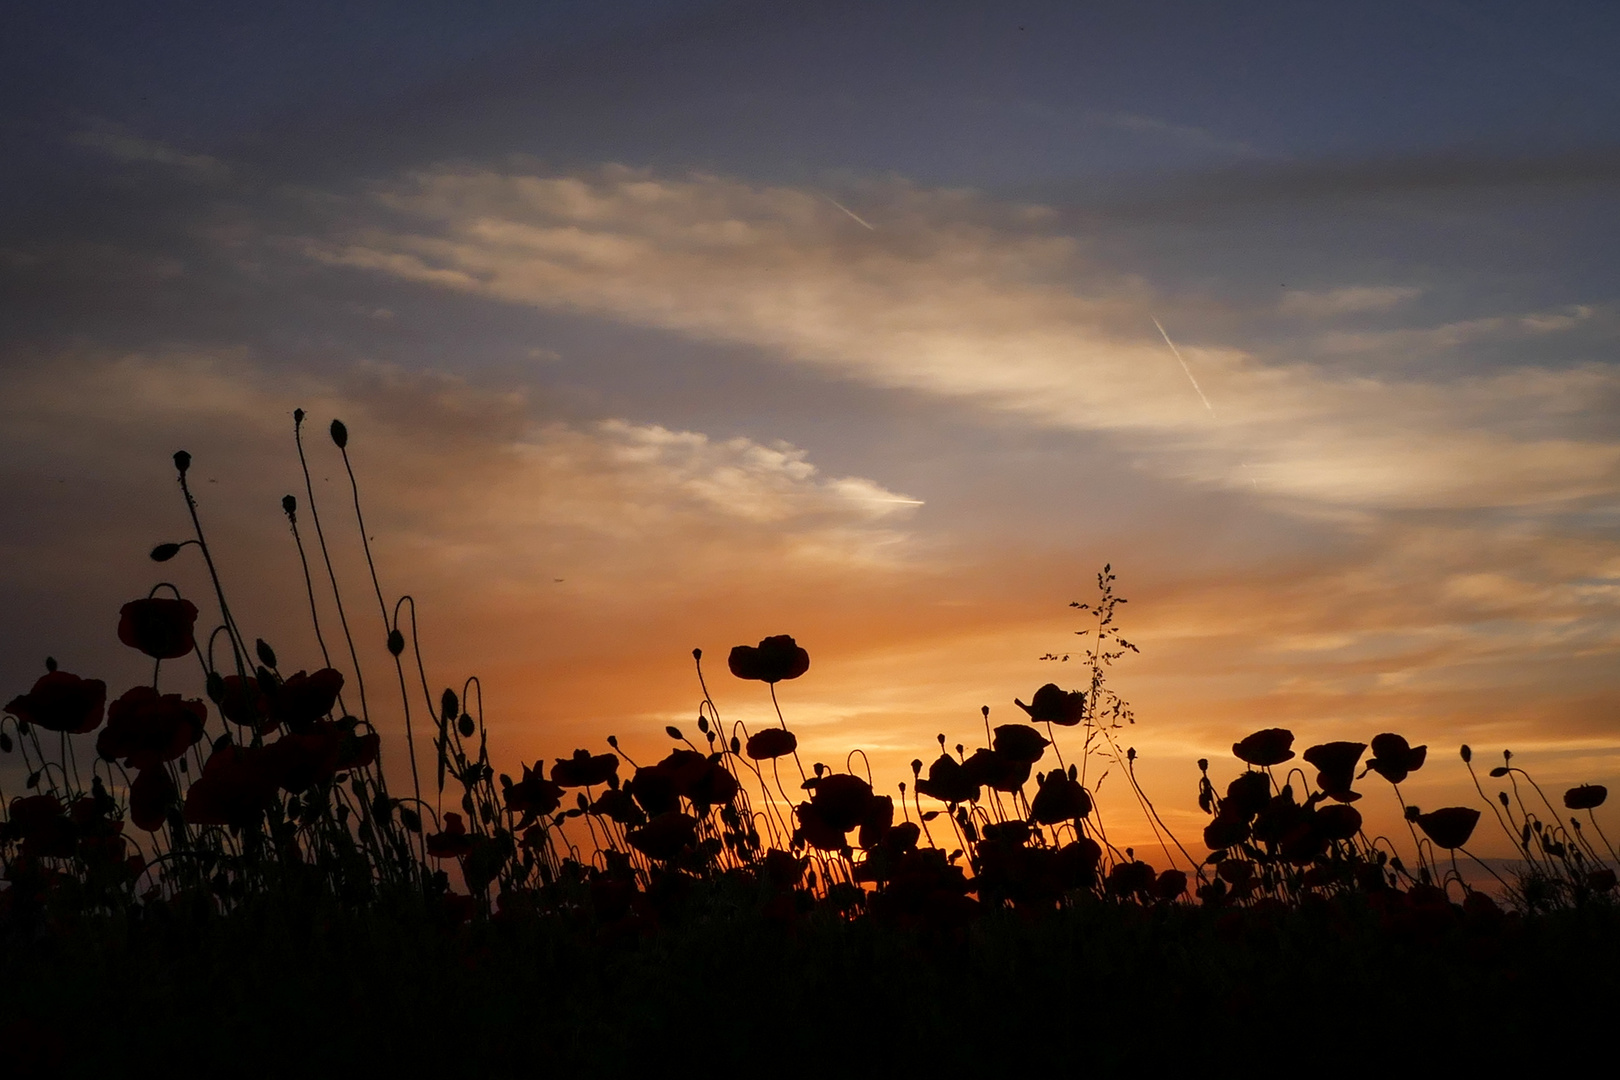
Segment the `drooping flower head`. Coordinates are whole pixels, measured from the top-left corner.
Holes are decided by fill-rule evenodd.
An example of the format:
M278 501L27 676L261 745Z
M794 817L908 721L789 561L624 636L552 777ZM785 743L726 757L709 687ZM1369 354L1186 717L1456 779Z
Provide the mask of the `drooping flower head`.
M138 685L125 693L108 708L108 723L97 739L97 752L105 760L124 759L125 767L144 770L179 757L202 737L208 711L201 700L185 700L178 694L160 694L150 686Z
M150 597L125 603L121 610L117 633L120 642L155 659L173 659L185 656L195 649L194 627L199 611L190 601L172 598Z
M1270 728L1257 731L1233 745L1233 754L1250 765L1265 767L1281 764L1295 757L1291 747L1294 736L1292 732L1281 728Z
M84 679L64 671L49 671L36 681L30 693L14 697L4 708L19 720L47 730L70 734L86 733L95 729L101 722L105 708L106 686L102 680Z
M1411 747L1404 737L1393 733L1385 733L1374 736L1370 745L1374 755L1367 763L1368 767L1377 772L1391 783L1398 784L1404 781L1410 773L1419 770L1426 760L1426 745Z
M1437 846L1447 849L1456 849L1467 843L1480 817L1480 811L1467 807L1450 807L1416 815L1413 820Z
M1031 703L1027 705L1017 698L1014 703L1024 710L1033 722L1047 722L1063 726L1076 726L1084 719L1084 694L1079 691L1064 692L1055 684L1049 683L1040 687L1033 696Z
M1360 795L1351 789L1357 764L1367 744L1341 741L1315 745L1304 751L1303 758L1319 770L1315 781L1323 793L1339 802L1350 802L1359 799Z
M787 634L764 638L757 646L740 645L733 648L728 656L728 666L733 675L739 678L774 683L799 677L807 671L810 663L807 651L797 645L793 637Z

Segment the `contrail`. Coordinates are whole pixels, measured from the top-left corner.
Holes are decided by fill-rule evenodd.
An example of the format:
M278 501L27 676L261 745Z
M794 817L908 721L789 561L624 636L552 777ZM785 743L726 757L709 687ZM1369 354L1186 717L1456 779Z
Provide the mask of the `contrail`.
M1150 318L1173 353L1180 363L1190 382L1208 411L1213 416L1214 410L1210 402L1204 394L1192 373L1189 366L1158 319L1150 314Z
M822 197L839 209L859 224L871 231L877 231L875 227L848 208L830 196L822 194Z

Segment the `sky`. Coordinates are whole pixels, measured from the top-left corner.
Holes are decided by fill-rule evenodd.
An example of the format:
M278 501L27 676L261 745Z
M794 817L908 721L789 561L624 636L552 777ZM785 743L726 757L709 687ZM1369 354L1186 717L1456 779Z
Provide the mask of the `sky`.
M1303 745L1397 730L1434 753L1403 791L1423 808L1478 800L1455 752L1466 741L1486 760L1505 747L1547 784L1620 781L1620 46L1620 9L1599 3L851 3L466 3L16 6L0 54L0 490L5 494L0 683L21 693L49 656L120 691L151 673L113 634L119 605L167 579L218 619L194 549L160 567L145 552L189 530L169 456L181 448L234 613L293 669L323 666L282 495L296 493L309 532L291 414L303 407L312 482L380 726L397 763L404 723L330 418L343 418L385 606L410 593L433 688L479 676L497 764L508 770L616 735L637 758L661 754L666 723L692 730L700 699L692 648L726 724L774 719L767 690L724 673L729 647L788 632L811 652L810 673L778 689L808 759L866 770L888 791L945 737L972 745L1045 681L1082 686L1083 612L1105 563L1116 573L1123 632L1139 648L1110 673L1137 719L1119 734L1166 820L1196 840L1196 758L1231 776L1231 742L1258 727L1289 726ZM1124 837L1147 834L1117 777L1098 796ZM1368 814L1389 813L1394 798L1369 789ZM330 589L316 605L330 637Z

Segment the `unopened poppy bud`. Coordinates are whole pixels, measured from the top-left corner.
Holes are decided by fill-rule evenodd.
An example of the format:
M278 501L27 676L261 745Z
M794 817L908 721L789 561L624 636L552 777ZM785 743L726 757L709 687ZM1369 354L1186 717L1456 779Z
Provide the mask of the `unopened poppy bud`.
M1416 821L1420 814L1419 808L1415 806L1407 806L1405 809L1405 817L1407 821Z
M346 448L348 437L348 430L341 420L333 419L330 428L330 433L333 443L341 449Z
M297 503L296 499L292 494L284 495L281 501L281 506L285 514L291 519L295 519Z
M985 706L981 706L981 713L984 717L988 717L991 708L987 705L983 705Z
M182 450L176 452L173 456L173 461L178 471L183 475L187 472L191 463L191 455L187 452Z
M394 629L388 634L387 643L388 650L393 656L398 657L402 654L405 646L405 640L403 634L398 629Z
M667 725L665 731L672 739L685 741L679 729L673 725Z
M13 743L9 734L4 732L0 732L0 753L5 753L9 754L13 748Z
M205 680L206 692L211 700L218 704L224 700L226 689L224 679L216 672L209 672Z
M696 722L699 731L706 734L709 729L708 722L705 716L700 715Z
M920 776L920 774L923 764L922 759L913 759L911 766L914 777Z
M1463 744L1460 749L1461 758L1466 763L1471 762L1472 752L1470 746Z
M460 713L460 705L458 697L452 689L446 688L441 695L440 714L445 720L455 717Z
M730 740L729 746L732 754L739 754L741 751L741 745L740 738L734 735Z
M180 545L176 543L166 543L155 546L150 553L150 558L156 562L164 562L168 561L177 555L180 549Z
M276 655L271 647L260 637L255 643L255 648L258 659L268 668L274 669L278 666Z
M702 652L701 648L694 647L692 651L692 654L694 661L701 661Z
M55 658L51 656L47 656L45 659L45 666L48 672L55 672L58 666Z
M813 767L813 771L818 778L821 777L826 770L826 766L822 763L816 762Z
M400 820L406 829L415 833L420 833L422 828L420 816L416 811L406 807L400 807Z
M458 722L458 730L463 738L470 738L476 730L473 718L467 714L462 714Z
M615 735L608 735L606 741L609 746L618 749L618 741Z

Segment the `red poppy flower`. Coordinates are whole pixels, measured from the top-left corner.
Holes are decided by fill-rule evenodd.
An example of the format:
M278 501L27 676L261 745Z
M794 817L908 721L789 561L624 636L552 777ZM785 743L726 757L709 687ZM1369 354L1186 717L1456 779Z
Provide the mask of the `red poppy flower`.
M859 824L858 843L861 848L869 851L877 847L882 843L893 823L894 811L893 799L886 795L874 795L869 798L866 812Z
M1313 819L1313 826L1319 835L1331 841L1347 841L1355 837L1362 827L1363 822L1362 815L1353 806L1338 804L1319 807Z
M891 826L884 834L881 844L882 849L896 855L915 849L921 834L918 823L907 820Z
M276 797L277 783L264 747L246 747L229 744L215 750L206 761L202 774L187 789L184 807L184 818L189 824L251 826Z
M121 609L117 635L122 643L155 659L173 659L185 656L195 649L194 627L199 611L189 600L150 597L126 603Z
M290 793L298 793L330 780L336 773L342 749L342 732L332 722L324 722L312 731L305 733L289 730L278 739L263 748L266 765L278 786Z
M846 836L847 829L840 829L827 820L821 809L812 802L797 804L795 812L798 823L797 835L816 849L829 852L840 852L848 847Z
M1318 769L1316 783L1325 795L1341 802L1351 802L1360 798L1360 794L1350 790L1357 764L1367 744L1341 741L1315 745L1307 749L1303 755L1304 759Z
M812 802L823 821L831 828L842 834L852 830L863 821L871 809L871 802L874 796L871 786L864 780L849 774L830 773L804 782L804 787L812 792Z
M105 706L106 685L102 680L87 679L60 670L49 672L37 680L29 693L15 697L4 708L19 720L47 730L71 734L85 733L93 730L101 723Z
M296 732L306 732L333 710L344 683L343 675L335 669L326 668L310 673L299 671L278 684L267 684L262 669L260 683L270 700L272 724L268 730L283 723Z
M1229 813L1234 817L1245 822L1250 821L1267 806L1271 798L1271 779L1266 773L1252 771L1241 774L1229 784L1221 808L1223 814Z
M586 750L577 748L570 759L556 759L551 771L551 780L562 787L589 787L607 783L610 778L617 775L619 760L615 754L592 755Z
M793 637L785 634L764 638L757 646L735 646L728 656L728 666L733 675L739 678L774 683L799 677L807 671L810 663L807 651L797 645Z
M374 731L361 734L352 727L346 727L344 721L339 721L341 733L337 769L343 770L364 768L375 763L380 752L380 735Z
M1015 703L1028 714L1032 721L1053 723L1062 726L1076 726L1084 719L1084 694L1079 691L1064 692L1056 684L1048 683L1039 688L1035 693L1030 704L1026 706L1021 700L1015 699Z
M1608 868L1602 868L1589 873L1586 880L1587 887L1591 890L1597 892L1606 892L1615 888L1617 883L1617 876L1615 870Z
M765 729L750 736L746 744L746 753L753 760L769 760L788 755L796 751L797 741L795 735L783 727Z
M443 816L443 825L440 832L426 838L426 850L428 855L435 858L458 858L467 854L473 849L476 838L468 834L462 816L454 812L446 812Z
M1294 736L1292 732L1281 728L1258 730L1233 745L1233 754L1248 764L1263 767L1278 765L1295 757L1291 747Z
M1121 896L1129 896L1141 893L1150 893L1157 881L1158 876L1150 865L1141 861L1116 863L1107 876L1107 886L1111 893Z
M1049 826L1087 816L1092 808L1091 798L1082 785L1072 779L1063 770L1054 770L1041 779L1037 793L1031 803L1032 819L1039 824Z
M109 706L107 725L98 736L97 752L105 760L124 758L124 767L145 770L160 763L174 760L202 738L207 715L206 705L199 699L187 700L176 694L161 695L150 686L140 685L129 690Z
M636 827L646 823L648 817L635 802L627 785L619 788L605 790L589 807L590 812L599 816L605 816L618 823L630 827Z
M699 813L704 813L712 806L730 804L740 791L740 785L719 760L720 755L716 754L712 759L705 759L703 767L685 783L683 793L692 803Z
M964 769L962 764L948 754L942 754L930 767L927 778L918 778L915 786L917 792L950 804L976 801L980 794L980 783Z
M1203 837L1206 846L1215 851L1222 850L1236 845L1248 839L1250 834L1250 827L1248 822L1228 809L1229 804L1204 828Z
M1176 869L1169 869L1159 874L1152 889L1153 894L1160 900L1173 901L1186 893L1187 883L1186 873Z
M1601 805L1606 801L1607 790L1604 785L1589 784L1570 788L1564 794L1563 800L1566 808L1574 810L1591 810Z
M1096 841L1088 837L1082 837L1058 849L1058 871L1060 879L1067 888L1089 888L1095 881L1096 870L1102 859L1102 849Z
M639 768L624 786L647 815L654 817L679 810L679 792L674 771L660 763Z
M129 791L129 808L130 818L136 826L149 832L155 832L166 823L168 812L178 803L179 793L167 769L160 764L142 769L131 784Z
M798 886L809 863L808 857L796 856L784 850L773 848L767 851L762 861L766 876L770 883L780 889L792 889Z
M1253 824L1252 833L1255 839L1263 843L1277 843L1297 827L1306 813L1305 809L1295 802L1290 791L1285 787L1285 792L1270 799Z
M1391 783L1397 784L1403 782L1411 772L1419 770L1426 760L1426 746L1411 747L1404 737L1393 733L1375 735L1370 744L1374 757L1367 762L1368 767L1377 772Z
M561 786L547 779L537 770L543 768L543 762L536 762L534 768L524 765L521 780L514 785L508 777L503 776L503 800L508 811L521 816L520 826L529 824L536 818L550 814L559 807L563 790Z
M671 811L652 818L647 825L626 834L626 841L651 859L667 862L674 859L694 842L696 835L697 819L681 811Z
M1414 819L1417 824L1437 846L1447 849L1459 848L1468 841L1480 817L1480 811L1466 807L1451 807L1416 815Z
M1030 763L1018 762L993 749L979 748L961 766L966 776L975 786L982 784L995 790L1010 793L1018 790L1028 779L1030 772Z
M63 804L53 795L44 794L15 798L10 805L8 819L0 829L0 837L21 840L23 856L28 859L47 857L71 857L75 852L77 832L72 822L65 816Z
M227 720L243 727L252 727L261 734L267 734L279 726L280 720L271 716L271 708L269 699L254 676L230 675L222 678L223 688L218 704L221 715Z
M995 751L1011 761L1025 765L1032 765L1043 756L1045 747L1051 744L1034 727L1021 724L1010 724L997 727L993 734L992 745Z

